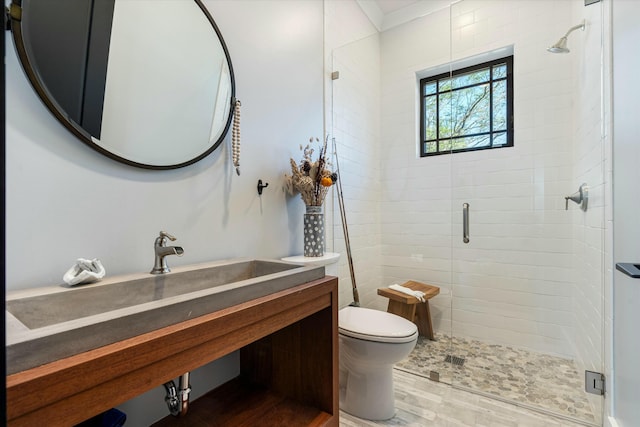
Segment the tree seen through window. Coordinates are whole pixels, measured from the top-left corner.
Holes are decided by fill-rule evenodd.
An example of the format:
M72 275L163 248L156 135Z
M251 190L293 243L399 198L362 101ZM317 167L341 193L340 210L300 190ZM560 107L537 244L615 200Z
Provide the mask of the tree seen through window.
M447 73L421 79L420 84L422 100L421 105L421 156L428 156L453 152L513 146L513 74L512 70L513 56L507 57Z

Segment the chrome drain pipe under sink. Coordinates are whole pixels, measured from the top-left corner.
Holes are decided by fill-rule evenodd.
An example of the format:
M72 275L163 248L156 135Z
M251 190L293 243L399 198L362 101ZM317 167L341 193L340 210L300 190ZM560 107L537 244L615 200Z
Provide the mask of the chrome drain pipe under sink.
M172 416L181 417L187 414L189 403L189 395L191 391L189 380L190 373L188 372L179 377L179 384L177 389L173 380L163 384L166 391L165 401Z

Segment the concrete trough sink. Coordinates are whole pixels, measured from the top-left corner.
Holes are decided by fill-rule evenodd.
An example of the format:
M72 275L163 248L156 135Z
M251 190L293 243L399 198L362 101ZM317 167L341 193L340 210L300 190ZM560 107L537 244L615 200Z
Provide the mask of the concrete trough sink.
M55 286L17 291L7 294L6 305L7 335L6 339L7 373L11 374L171 325L324 277L324 267L305 266L274 260L235 259L173 268L171 273L158 275L136 274L113 277L94 284L71 287Z

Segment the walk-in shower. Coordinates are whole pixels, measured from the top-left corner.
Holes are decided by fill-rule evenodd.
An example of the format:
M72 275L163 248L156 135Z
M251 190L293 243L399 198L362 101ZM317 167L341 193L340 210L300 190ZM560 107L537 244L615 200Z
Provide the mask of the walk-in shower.
M350 235L361 305L386 311L387 300L377 295L377 288L413 280L439 287L441 293L429 301L436 340L420 339L413 354L396 368L487 396L590 425L602 425L603 397L585 393L585 371L604 371L604 263L605 183L602 93L603 63L603 2L584 7L584 0L524 0L520 1L462 0L442 9L382 31L355 31L352 39L331 47L330 71L339 71L340 78L329 83L331 108L327 128L339 146L342 184L349 218ZM465 152L452 143L437 154L421 156L421 119L421 104L429 101L431 107L475 126L471 139L483 134L500 142L491 125L450 102L467 96L487 111L507 111L497 122L513 121L513 144L490 149L472 144ZM513 110L497 105L506 70L497 61L513 54ZM570 40L571 56L548 55L549 34L566 34L555 47L567 50L566 38L579 28L585 31ZM584 183L589 183L589 207L587 211L565 199ZM351 303L349 272L346 263L340 265L341 306ZM336 199L334 203L334 251L344 253ZM327 32L336 38L347 33L343 20L338 22L334 33L329 23L336 10L327 10ZM463 205L468 204L469 242L463 242ZM477 57L490 64L486 70L470 68L469 60ZM440 80L429 87L419 84L432 70ZM498 57L490 56L497 51L512 52ZM340 7L342 2L327 2L328 7ZM486 95L493 84L495 96ZM462 63L461 74L452 73Z

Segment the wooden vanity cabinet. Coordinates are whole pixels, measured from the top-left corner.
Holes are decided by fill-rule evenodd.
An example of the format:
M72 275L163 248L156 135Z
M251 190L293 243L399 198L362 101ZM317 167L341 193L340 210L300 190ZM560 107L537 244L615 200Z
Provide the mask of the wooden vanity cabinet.
M240 350L240 376L191 402L186 416L182 418L169 416L157 422L155 426L338 426L338 310L337 277L326 277L155 331L12 375L7 377L7 419L10 426L39 426L44 419L49 426L71 426L234 351Z

